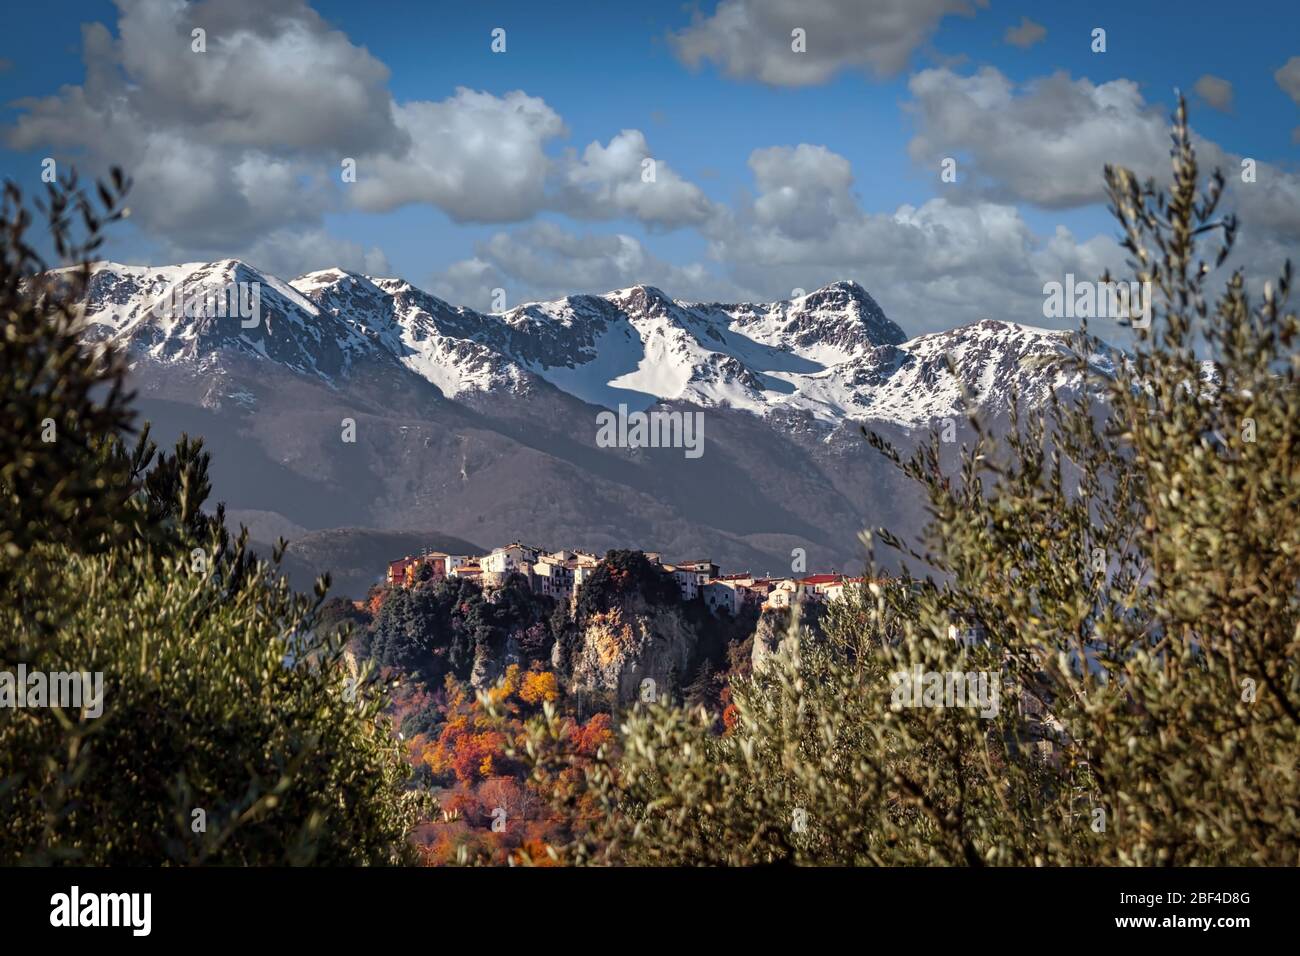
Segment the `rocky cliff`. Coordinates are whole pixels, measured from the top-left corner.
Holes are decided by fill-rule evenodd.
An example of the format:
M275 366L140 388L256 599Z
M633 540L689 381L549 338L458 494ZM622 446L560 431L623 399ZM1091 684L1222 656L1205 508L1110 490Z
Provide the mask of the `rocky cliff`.
M682 686L693 669L698 636L676 608L650 605L643 600L635 599L623 605L590 615L583 624L572 662L571 692L609 695L620 707L668 695L680 701Z

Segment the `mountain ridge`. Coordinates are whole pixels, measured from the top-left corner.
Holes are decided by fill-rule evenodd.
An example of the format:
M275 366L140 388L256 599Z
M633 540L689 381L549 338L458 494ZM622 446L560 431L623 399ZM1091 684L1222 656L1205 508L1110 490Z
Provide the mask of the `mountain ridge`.
M961 396L969 393L993 422L1004 419L1011 393L1036 401L1071 382L1052 363L1070 343L1069 335L995 320L909 339L859 284L839 282L791 300L767 304L683 303L650 285L521 305L496 314L455 306L404 281L325 269L286 282L234 260L155 268L98 264L86 300L87 335L124 346L141 417L151 421L159 441L201 434L213 452L213 495L233 512L260 513L259 524L314 533L349 527L396 534L424 528L473 542L536 541L596 552L622 547L713 558L729 568L777 573L801 559L810 567L860 568L866 558L857 531L884 526L912 539L926 519L916 489L862 439L862 424L905 449L922 433L953 419L958 442L943 446L945 458L956 455L966 431ZM601 447L597 440L599 410L620 406L696 411L705 417L703 456L688 459L680 448ZM261 282L259 322L248 328L240 316L180 315L154 307L167 290L193 301L239 282ZM330 549L313 548L312 570L336 570L336 592L359 598L375 557L372 536L334 535Z
M956 355L963 384L980 404L1017 391L1033 399L1067 383L1023 370L1024 358L1064 352L1071 334L993 319L909 339L859 283L842 280L797 297L770 303L712 303L677 300L651 285L523 303L499 312L483 312L451 304L403 279L368 276L333 267L284 281L236 259L153 268L96 262L86 312L98 335L120 341L158 361L200 360L225 348L256 355L337 386L363 364L392 373L394 363L432 384L449 400L471 393L524 393L545 383L597 407L644 409L664 400L742 409L765 418L778 409L801 411L832 427L842 421L891 420L911 427L956 413L962 388L940 384L939 353ZM157 316L156 302L180 290L182 299L202 298L233 282L259 282L263 322L250 330L227 318Z

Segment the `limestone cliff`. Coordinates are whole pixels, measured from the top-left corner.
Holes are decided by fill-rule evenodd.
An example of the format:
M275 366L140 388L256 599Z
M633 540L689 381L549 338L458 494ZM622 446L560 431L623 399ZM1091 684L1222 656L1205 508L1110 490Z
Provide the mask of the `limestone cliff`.
M571 692L607 694L621 707L667 695L681 700L681 687L694 667L698 636L676 608L634 600L588 616L580 630L572 661Z

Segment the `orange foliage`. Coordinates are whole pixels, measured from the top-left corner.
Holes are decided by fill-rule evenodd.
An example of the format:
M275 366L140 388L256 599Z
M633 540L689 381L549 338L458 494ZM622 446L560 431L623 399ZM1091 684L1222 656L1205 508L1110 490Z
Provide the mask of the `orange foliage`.
M530 865L538 867L558 867L561 862L552 858L548 851L550 844L541 839L533 838L525 841L523 847L516 855L515 859L517 863L522 863L526 860Z
M436 790L442 814L422 824L414 836L427 865L453 864L461 860L506 864L561 865L546 850L566 844L605 811L586 790L583 765L603 747L611 749L617 744L609 713L597 713L584 723L562 717L562 745L580 758L556 774L532 775L526 758L508 756L506 750L522 751L527 735L519 707L564 699L557 677L537 664L526 673L516 666L508 668L500 685L483 696L494 703L495 717L473 695L469 688L450 677L445 683L441 725L435 737L420 735L407 742L409 759L426 763L437 779L455 781ZM557 810L556 798L569 806L563 811ZM492 824L499 819L505 825L495 831Z
M561 695L558 681L555 675L548 671L531 671L525 676L522 688L519 692L520 699L529 704L539 704L543 702L552 702L558 700Z
M735 728L739 721L739 711L734 703L729 703L723 711L722 718L726 733L731 733Z
M594 757L601 746L608 746L614 742L614 736L611 725L611 719L609 714L602 712L592 716L583 727L575 727L573 738L575 752L584 757Z
M388 589L383 587L375 587L370 590L364 605L369 612L373 617L377 617L388 595Z
M437 777L452 772L460 783L467 784L493 776L506 770L510 763L504 752L508 745L516 742L523 729L518 722L491 717L474 702L470 700L462 687L448 682L448 700L446 718L437 739L432 745L423 747L420 756ZM517 667L513 678L517 680Z
M499 705L504 704L518 691L520 682L520 668L518 664L510 664L507 668L502 680L496 685L486 691L486 695L490 701Z

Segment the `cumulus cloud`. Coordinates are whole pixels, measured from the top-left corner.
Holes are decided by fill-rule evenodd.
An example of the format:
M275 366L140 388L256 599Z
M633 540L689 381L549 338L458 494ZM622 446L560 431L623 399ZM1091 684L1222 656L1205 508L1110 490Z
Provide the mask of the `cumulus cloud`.
M1204 74L1195 82L1193 89L1197 96L1210 107L1224 112L1231 111L1234 90L1230 81L1208 74Z
M397 143L402 135L390 116L387 67L328 25L300 0L279 0L266 4L200 2L189 6L157 0L119 0L118 39L99 23L83 26L83 55L87 76L85 85L64 87L58 95L20 100L21 114L11 135L20 149L39 141L84 148L96 136L110 134L119 146L140 132L165 131L210 146L275 150L356 149ZM194 52L191 30L204 29L206 52Z
M326 212L349 208L380 213L413 203L434 206L459 222L528 223L498 232L435 277L434 290L455 301L487 309L493 288L506 288L511 302L650 282L683 299L771 300L842 278L857 279L913 334L992 316L1043 325L1041 285L1068 272L1085 278L1123 269L1123 255L1110 237L1079 238L1062 227L1049 236L1035 234L1014 204L1064 210L1103 202L1101 166L1115 161L1161 181L1168 179L1167 108L1146 103L1134 82L1122 78L1098 84L1062 73L1017 85L992 67L964 76L949 67L921 71L908 82L917 131L908 148L915 161L933 170L944 156L959 158L959 175L940 198L883 212L862 208L849 159L817 144L775 145L749 154L753 193L727 206L712 201L632 128L578 150L564 148L564 119L543 100L519 90L501 95L461 88L442 99L396 103L388 90L388 68L296 0L183 4L162 0L120 0L117 38L97 23L83 29L86 80L48 97L23 101L7 139L17 148L65 151L95 172L115 161L137 178L132 220L175 261L238 255L285 277L333 264L374 274L390 271L382 250L339 239L323 227ZM847 68L887 75L902 69L946 15L970 11L955 0L884 0L869 17L847 2L811 8L775 0L727 0L672 39L677 53L688 65L712 60L733 76L792 86L821 82ZM1249 185L1237 175L1242 158L1198 138L1203 163L1225 168L1231 185L1228 207L1243 216L1242 245L1270 268L1300 241L1300 177L1261 161ZM535 216L550 214L591 221L634 220L651 230L694 229L708 242L704 262L666 261L625 229L584 233ZM1299 56L1276 73L1281 88L1300 95ZM807 30L807 54L789 54L791 29ZM357 182L341 183L339 161L356 159ZM191 52L191 29L207 30L207 53ZM653 182L644 177L644 160L655 159ZM1197 92L1209 103L1216 92L1202 83Z
M907 105L917 121L917 133L908 145L912 158L922 165L935 166L943 156L959 157L958 187L953 193L1007 201L1024 201L1047 208L1072 208L1106 201L1102 171L1107 163L1127 166L1142 178L1169 179L1168 109L1145 101L1135 82L1122 78L1099 84L1059 73L1017 87L997 69L988 67L964 77L944 68L917 73L908 84L914 99ZM1203 168L1222 168L1228 180L1229 200L1251 222L1279 227L1300 221L1300 177L1267 163L1257 162L1257 182L1244 183L1239 174L1244 157L1224 150L1219 144L1194 134L1194 140Z
M490 308L493 288L505 288L509 303L559 298L574 293L600 293L637 284L655 284L674 297L688 299L745 298L744 292L727 279L699 262L680 267L653 255L637 238L621 233L578 233L545 221L498 233L476 246L473 257L454 263L431 279L430 290L447 300L482 309Z
M851 193L853 178L848 160L822 146L801 144L795 147L772 147L754 151L748 160L759 193L753 204L753 217L756 225L795 240L824 235L833 229L845 209L856 205Z
M388 68L327 24L300 0L274 0L269 3L171 3L167 0L118 0L117 39L100 23L90 23L81 30L87 78L85 86L65 86L58 96L18 101L27 113L19 118L15 137L82 146L88 138L82 124L126 126L131 130L165 129L219 146L304 149L326 146L355 150L374 143L393 143L400 135L389 115ZM204 29L205 52L195 52L191 32Z
M707 61L715 63L730 77L783 86L804 86L824 83L843 70L865 70L878 77L894 76L906 67L913 53L929 40L943 18L955 14L971 15L975 6L985 6L985 0L877 0L866 10L860 0L826 0L812 5L803 0L723 0L711 16L696 15L690 26L668 37L677 57L692 69ZM806 52L794 52L792 31L805 30Z
M715 215L714 206L697 186L683 179L664 161L654 157L642 132L635 130L623 130L604 147L598 142L589 143L580 158L571 157L562 174L563 187L554 207L576 217L597 219L627 216L653 227L672 228L701 225Z
M373 246L367 249L358 243L338 238L321 229L302 230L277 230L260 237L250 248L247 257L249 261L274 275L289 278L320 269L335 267L374 276L392 275L391 265L382 250Z
M658 157L655 182L642 182L640 159L650 151L641 132L625 129L604 146L593 142L581 157L570 151L555 160L546 149L566 132L561 116L541 99L516 90L502 95L460 88L443 100L396 102L388 89L389 69L324 21L301 0L209 0L189 5L168 0L119 0L116 38L102 23L83 26L84 82L47 97L25 99L4 138L15 149L48 151L96 176L119 164L136 180L132 219L145 236L170 249L202 249L252 259L254 249L290 251L269 236L301 235L305 249L338 249L354 262L372 255L336 241L324 242L323 215L350 207L380 214L411 203L433 205L458 222L520 223L549 208L585 219L632 218L658 229L701 224L712 209L703 194ZM355 161L355 182L343 179L344 160ZM195 51L194 30L203 30L204 52Z
M321 161L323 152L399 147L405 134L393 121L386 89L388 69L298 0L183 4L154 0L120 0L117 39L101 23L83 26L84 84L65 86L55 95L18 101L20 112L6 139L17 149L51 149L99 175L111 164L123 166L137 182L131 201L133 221L148 235L178 248L210 247L220 254L245 254L249 245L276 230L318 229L323 211L336 204ZM205 30L206 53L194 51L193 29Z
M358 164L354 201L363 210L384 212L408 203L425 202L441 208L457 221L502 222L529 218L543 205L549 164L544 144L564 131L563 119L542 100L517 90L500 97L459 87L451 98L438 102L420 101L394 106L394 118L411 143L406 151L379 155Z
M131 84L126 95L161 125L192 125L205 141L265 148L331 148L353 150L395 143L400 138L389 112L388 67L326 23L301 0L219 0L188 5L162 0L120 0L118 55ZM191 34L194 28L205 29L207 52L193 52Z
M1168 121L1164 111L1146 104L1136 83L1122 78L1100 84L1059 73L1034 81L1019 89L996 68L986 67L967 77L944 68L919 71L908 83L913 98L907 106L916 119L918 131L908 147L914 161L935 168L942 158L960 155L958 181L972 183L981 196L1005 201L1019 199L1050 208L1066 208L1104 200L1102 169L1106 163L1117 163L1148 173L1168 166Z
M1091 279L1124 261L1116 242L1100 237L1081 242L1063 228L1047 239L1037 237L1014 206L990 202L957 203L941 198L880 213L866 211L852 194L852 176L847 160L824 148L802 144L796 147L758 150L750 158L758 193L748 207L738 210L727 230L712 236L710 256L725 264L734 281L764 299L786 298L793 287L813 288L838 279L855 279L871 291L888 313L912 335L990 317L1043 325L1041 285L1068 272Z
M430 289L447 299L481 308L489 307L493 288L505 288L510 302L555 298L577 291L601 292L638 283L656 284L675 298L710 301L764 301L788 298L795 287L810 289L846 277L861 282L909 333L918 334L990 317L1044 325L1042 285L1071 271L1079 278L1097 279L1106 269L1120 270L1124 256L1115 241L1100 236L1082 242L1062 227L1046 238L1036 235L1013 206L989 202L956 203L943 198L878 214L865 210L854 195L852 170L847 159L821 146L803 144L755 150L748 159L756 188L750 200L730 210L710 234L709 261L678 265L654 256L637 238L623 234L579 234L547 221L496 234L475 247L474 254L434 276Z
M1004 42L1023 49L1027 49L1046 38L1047 29L1042 25L1022 16L1020 24L1016 27L1007 29L1004 35Z
M908 147L915 161L930 166L946 156L959 157L959 182L950 187L954 199L1028 203L1059 210L1105 202L1103 168L1106 163L1128 166L1142 179L1153 177L1162 184L1170 179L1167 110L1147 103L1132 80L1120 79L1098 84L1061 73L1017 87L996 69L988 68L966 77L944 69L926 70L913 77L909 84L918 131ZM1266 274L1278 268L1300 240L1300 175L1266 162L1226 151L1217 143L1192 134L1203 171L1218 168L1225 173L1226 189L1220 212L1237 214L1242 221L1234 260ZM1243 162L1254 166L1254 182L1243 177Z

